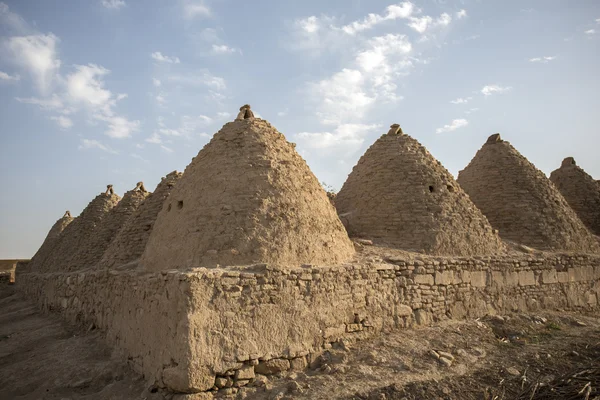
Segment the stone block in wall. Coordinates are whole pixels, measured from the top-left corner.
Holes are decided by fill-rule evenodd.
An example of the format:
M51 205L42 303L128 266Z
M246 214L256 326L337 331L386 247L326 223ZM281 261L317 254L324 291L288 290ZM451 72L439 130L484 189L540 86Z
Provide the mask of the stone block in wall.
M594 275L593 267L575 267L568 269L569 279L570 282L578 282L592 280Z
M511 287L518 286L519 282L519 277L518 272L510 271L505 273L504 278L505 276L505 280L506 286Z
M598 302L597 299L597 295L594 293L589 293L588 296L588 300L587 302L589 306L593 307L597 306Z
M411 307L406 305L400 304L399 306L398 304L396 311L396 315L403 317L411 316L413 313L412 309Z
M520 271L518 274L519 286L535 286L536 284L535 276L533 271Z
M569 276L568 272L564 271L558 271L557 274L558 282L561 283L565 283L569 282Z
M471 273L471 285L475 287L485 287L486 285L487 279L487 275L486 271L474 271L472 272Z
M428 311L421 309L417 309L419 310L415 310L414 314L415 316L415 320L418 325L429 325L432 321L431 315Z
M497 287L499 288L503 288L506 284L505 277L504 273L503 273L499 271L492 271L491 276L492 281L492 285Z
M552 270L548 270L542 271L541 278L541 283L544 284L549 284L558 283L558 275L556 270L554 269L550 269Z
M434 276L430 274L416 274L418 275L414 275L414 281L416 284L420 284L433 285L434 283Z
M439 272L439 271L435 273L435 284L438 285L450 285L454 284L454 271L450 271L446 270L448 271Z

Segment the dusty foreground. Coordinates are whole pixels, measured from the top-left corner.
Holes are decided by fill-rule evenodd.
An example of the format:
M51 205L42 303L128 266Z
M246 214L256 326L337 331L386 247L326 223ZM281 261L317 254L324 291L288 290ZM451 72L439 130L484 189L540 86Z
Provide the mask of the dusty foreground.
M340 342L320 356L308 370L267 377L260 376L248 387L222 390L217 397L256 399L413 399L600 399L600 315L542 313L489 317L474 321L446 321L435 327L403 331L370 339ZM3 285L0 289L0 399L149 399L195 400L213 397L208 395L186 396L158 392L114 357L98 332L67 325L56 315L41 315L31 302L15 294L13 287Z

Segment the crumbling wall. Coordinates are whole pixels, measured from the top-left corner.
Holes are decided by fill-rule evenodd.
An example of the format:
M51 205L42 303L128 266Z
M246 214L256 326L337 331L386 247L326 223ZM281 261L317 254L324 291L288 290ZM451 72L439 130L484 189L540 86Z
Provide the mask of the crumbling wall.
M600 252L598 241L584 225L564 198L548 178L521 154L509 142L503 141L498 134L491 136L464 170L460 171L457 181L469 196L473 202L483 213L502 238L539 249L558 251Z
M447 170L418 141L402 132L397 125L392 125L392 130L378 139L365 153L351 172L335 200L336 208L350 235L367 239L407 250L436 255L452 255L459 256L496 254L505 251L500 238L481 211L476 207Z
M109 341L150 381L179 392L196 392L234 384L245 385L256 373L269 374L288 369L302 369L321 351L339 339L351 335L364 335L452 318L477 317L488 314L541 309L597 310L600 287L600 257L588 255L548 255L544 256L456 258L425 257L414 259L400 256L372 257L368 261L340 266L279 269L256 265L243 271L199 268L195 270L148 273L105 270L54 274L28 273L18 277L18 285L47 309L61 310L69 320L95 325L105 330Z
M126 264L140 258L143 252L156 220L158 213L169 196L172 189L182 174L176 171L174 171L163 178L156 188L143 202L132 216L128 220L105 251L99 264L100 267L106 267L110 268Z
M36 270L45 272L67 270L76 255L84 244L92 240L97 233L102 222L106 217L111 209L116 206L120 199L119 195L108 193L101 193L93 199L78 217L77 217L64 229L55 245L46 258L43 263L35 266Z
M95 266L100 260L111 242L115 237L123 226L142 203L149 194L143 191L134 189L126 193L116 206L111 209L96 228L93 235L79 245L79 247L68 262L61 266L61 270L73 270Z
M600 235L600 185L588 174L580 167L576 165L575 161L571 156L563 160L561 167L551 173L550 179L558 189L571 207L577 214L584 224L596 235Z
M36 265L42 265L45 263L47 258L51 253L54 247L58 242L60 236L64 230L74 219L71 215L69 211L67 211L62 218L61 218L54 223L41 246L32 258L29 267L35 269Z

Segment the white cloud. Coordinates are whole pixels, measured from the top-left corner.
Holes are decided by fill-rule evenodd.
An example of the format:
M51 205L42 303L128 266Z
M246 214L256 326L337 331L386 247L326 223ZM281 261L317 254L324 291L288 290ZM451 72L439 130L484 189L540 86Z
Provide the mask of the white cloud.
M96 140L84 139L82 139L80 144L79 149L91 149L96 148L112 154L117 154L119 153L108 146L103 145L102 143Z
M60 115L62 116L54 116L50 117L51 120L56 121L58 125L62 128L67 129L71 128L73 125L73 123L71 119L67 117Z
M343 48L340 43L344 43L344 38L348 36L339 28L335 26L335 18L324 15L320 17L312 16L305 18L293 20L292 28L292 37L284 42L285 47L291 50L297 50L306 51L316 56L326 49L338 49Z
M161 52L157 51L152 53L151 52L151 57L155 60L161 62L167 63L178 64L180 63L180 59L177 57L171 57L163 55Z
M14 75L9 75L9 74L2 71L0 71L0 82L15 82L20 80L20 76L18 74L13 76Z
M188 19L193 19L197 17L208 17L211 15L211 11L209 7L205 3L205 1L199 0L183 0L183 8L184 16Z
M387 7L384 15L370 13L362 21L355 21L341 28L344 32L350 35L353 35L359 32L370 29L379 24L385 21L409 18L415 10L414 5L410 2L403 2L396 5L391 5ZM315 29L317 25L308 25L307 28L311 29ZM308 22L314 22L313 20Z
M428 16L423 16L425 17L412 17L410 20L412 21L407 25L419 33L424 33L433 21L432 17Z
M280 111L276 114L280 117L283 117L287 115L289 111L289 108L284 109L286 110Z
M121 0L102 0L101 4L106 8L111 9L119 9L125 6L126 5L125 1Z
M207 70L202 70L195 74L181 75L172 75L168 77L168 80L177 83L195 86L206 86L212 88L216 90L222 90L226 89L226 83L224 79L213 75Z
M224 119L232 117L230 116L232 115L228 112L219 112L218 111L217 116L219 119Z
M10 11L8 5L0 1L0 25L3 25L7 27L11 30L20 34L26 32L30 30L29 25L17 14Z
M556 59L556 56L545 56L543 57L539 57L531 58L530 57L529 62L538 63L548 63L548 62L553 60Z
M162 142L162 141L159 134L156 132L154 132L150 137L145 140L146 142L154 144L161 144Z
M470 114L478 111L480 109L478 108L472 108L470 109L466 111L465 110L465 114L469 115Z
M164 105L166 102L166 100L164 96L160 94L155 96L155 99L159 105Z
M174 150L173 149L166 146L164 145L159 146L166 152L169 153L173 153Z
M450 101L453 104L465 104L472 100L472 97L469 97L465 98L458 98L454 100Z
M46 35L42 34L26 36L20 36L10 37L7 41L7 46L12 54L12 60L30 74L36 83L40 92L47 93L57 77L57 73L60 67L61 63L57 56L56 46L59 40L56 36L51 33Z
M217 54L232 54L240 51L239 49L233 48L226 45L219 45L213 44L212 47L212 53Z
M464 9L459 10L461 11L456 12L456 17L459 19L463 19L461 18L467 17L467 11Z
M145 162L149 162L149 161L140 155L136 153L132 153L129 155L133 158L135 158Z
M468 121L465 119L455 119L448 125L444 125L444 127L436 129L436 134L454 131L460 128L464 127L468 125Z
M321 103L320 110L318 114L324 124L341 124L355 118L361 118L365 113L367 108L373 104L375 100L374 96L369 96L364 89L365 78L360 71L352 69L344 69L331 77L310 85L311 94Z
M104 83L101 78L109 73L110 71L100 66L93 64L87 65L75 65L75 71L67 76L66 80L68 97L73 101L77 103L81 103L96 108L107 109L111 106L110 101L112 95L110 91L104 88Z
M364 124L342 124L336 128L333 132L319 132L315 133L307 132L303 132L296 134L297 138L304 146L315 149L326 149L338 147L348 147L356 149L360 147L368 133L381 127L381 125L375 124L368 125Z
M156 87L160 87L161 85L161 81L159 79L153 78L152 81L153 81L153 85Z
M484 86L481 90L481 93L485 95L485 96L489 96L494 94L497 93L502 93L508 91L512 89L512 87L502 87L496 84L491 84L493 85L488 85Z
M109 125L105 133L109 137L121 139L130 137L132 133L139 131L140 121L136 120L135 121L131 121L124 117L118 116L111 116L97 115L96 118L105 122Z
M585 34L592 35L596 33L596 30L594 29L590 29L584 32L587 33Z

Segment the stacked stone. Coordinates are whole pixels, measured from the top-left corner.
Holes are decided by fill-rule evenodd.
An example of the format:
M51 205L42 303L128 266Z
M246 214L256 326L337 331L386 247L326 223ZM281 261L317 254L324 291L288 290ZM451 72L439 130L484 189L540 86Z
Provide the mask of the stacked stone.
M46 259L51 253L53 248L58 242L60 236L64 230L74 219L68 210L63 217L56 221L50 230L41 246L30 261L29 268L35 269L37 265L43 265Z
M159 212L170 195L172 189L183 174L176 171L173 171L161 180L154 192L148 196L133 215L126 223L109 246L103 256L99 264L100 267L110 268L129 263L140 258L143 252Z
M547 177L523 156L508 142L501 140L499 133L490 137L466 168L459 173L458 181L478 208L485 214L494 228L498 229L502 238L539 249L590 252L596 252L600 250L597 240L587 229L560 193Z
M584 224L596 235L600 235L600 185L588 174L580 167L576 165L575 161L571 156L563 160L561 167L551 173L550 179L558 189L572 208L577 214Z
M378 243L413 251L419 251L436 255L477 255L492 254L504 251L502 242L485 217L472 203L448 171L415 139L403 133L396 123L388 134L381 136L365 153L354 168L336 198L336 208L350 235L370 239Z
M220 265L245 265L263 263L292 266L302 264L337 264L351 258L354 248L325 192L307 165L284 136L266 121L253 118L249 108L245 108L236 120L226 124L198 154L188 166L158 216L140 263L150 270L159 270L200 266L213 267Z
M83 210L81 214L77 217L67 226L59 237L58 241L42 264L36 266L36 270L47 272L52 271L67 271L75 256L83 245L91 240L98 233L98 229L102 222L107 216L111 209L116 206L120 199L119 195L108 193L101 193Z
M112 208L96 229L94 235L90 236L88 240L84 242L79 246L78 250L71 259L67 266L69 271L90 267L95 265L99 262L110 243L117 235L120 230L147 197L148 193L141 190L135 189L127 192L114 208Z

